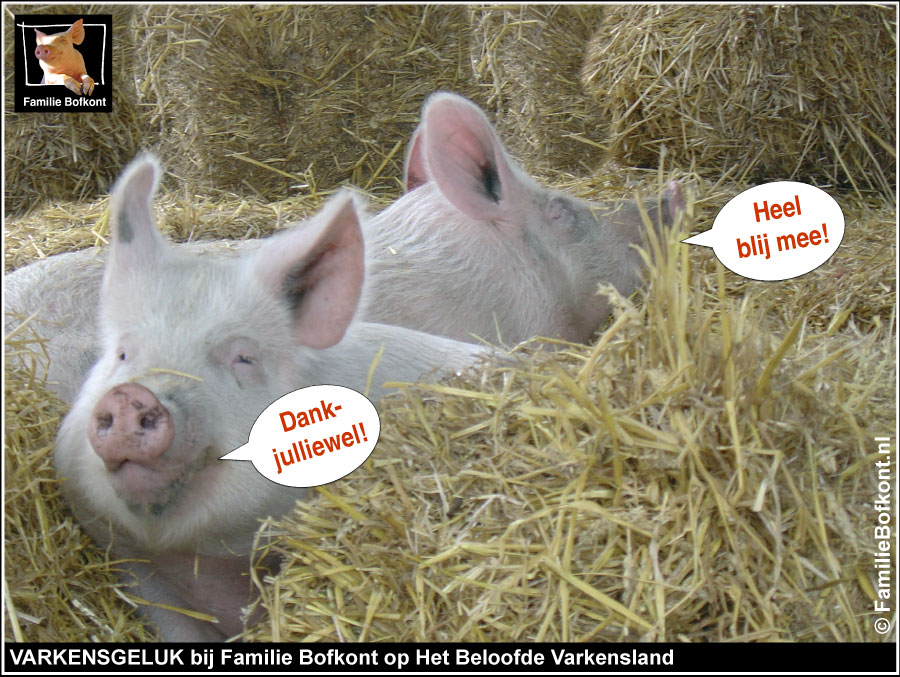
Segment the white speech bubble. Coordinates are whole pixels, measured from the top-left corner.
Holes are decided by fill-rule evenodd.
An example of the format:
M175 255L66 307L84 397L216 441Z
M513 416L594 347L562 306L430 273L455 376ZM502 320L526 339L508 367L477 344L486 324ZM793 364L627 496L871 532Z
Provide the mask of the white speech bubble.
M330 483L345 476L361 465L372 452L380 434L380 420L374 405L365 397L351 388L331 385L316 385L297 390L283 396L264 409L252 427L248 443L223 456L219 460L250 461L262 475L279 484L296 487L313 487Z
M726 204L717 216L711 229L682 241L683 243L712 247L720 262L735 273L754 280L771 281L790 279L814 270L830 258L842 241L844 234L844 217L838 204L832 197L817 187L799 182L782 181L763 184L742 192Z

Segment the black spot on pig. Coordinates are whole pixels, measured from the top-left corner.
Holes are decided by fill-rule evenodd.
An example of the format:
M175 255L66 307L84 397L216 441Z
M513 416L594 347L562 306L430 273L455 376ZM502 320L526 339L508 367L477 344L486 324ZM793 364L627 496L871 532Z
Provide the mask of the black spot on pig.
M120 241L124 243L130 243L134 238L134 231L132 226L125 211L123 210L119 213L118 232L118 236Z

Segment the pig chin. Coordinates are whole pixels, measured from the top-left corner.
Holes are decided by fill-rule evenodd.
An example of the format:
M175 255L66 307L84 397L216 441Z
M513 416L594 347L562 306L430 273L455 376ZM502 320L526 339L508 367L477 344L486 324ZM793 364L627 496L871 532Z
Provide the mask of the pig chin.
M206 458L213 457L214 451L208 447L191 464L167 463L160 463L155 466L149 466L126 460L117 469L108 471L109 481L116 494L133 514L139 517L158 517L177 507L196 474L207 464Z

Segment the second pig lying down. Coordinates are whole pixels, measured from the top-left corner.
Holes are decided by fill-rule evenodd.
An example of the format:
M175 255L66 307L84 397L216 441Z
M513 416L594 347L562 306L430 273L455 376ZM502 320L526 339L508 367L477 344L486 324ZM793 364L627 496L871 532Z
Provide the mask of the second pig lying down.
M644 220L635 201L591 202L540 186L507 154L494 128L478 105L452 93L437 93L428 99L407 153L405 180L407 193L364 225L367 244L367 281L362 302L363 316L372 321L400 325L466 341L480 339L510 345L538 336L586 343L609 314L608 297L597 293L599 283L611 284L626 297L640 284L642 262L636 247L644 241ZM650 222L671 225L684 206L679 183L672 181L659 200L650 200L645 206Z
M634 201L589 202L540 186L509 157L485 114L474 103L451 93L439 93L429 98L407 154L405 195L363 225L366 242L366 280L359 311L362 320L402 326L469 342L481 340L510 345L538 336L586 342L608 316L607 297L597 294L598 283L611 283L624 295L631 293L640 281L641 263L635 247L643 241L644 221ZM36 328L46 338L50 364L48 383L70 402L98 353L95 311L105 255L91 249L42 259L11 273L3 283L8 310L26 318L35 314ZM671 223L684 205L679 185L671 181L660 198L647 201L647 214L654 224ZM200 242L181 246L190 251L215 250L220 243ZM236 244L242 252L258 246L258 240Z
M99 333L102 338L100 354L59 431L53 459L65 499L86 531L123 564L139 586L134 593L152 604L146 609L167 641L219 641L241 631L241 609L252 601L248 559L261 518L285 513L305 491L271 483L248 462L219 461L220 457L245 444L256 417L273 401L297 388L317 384L343 385L364 393L371 367L381 349L369 396L378 400L386 380L415 381L472 364L487 352L484 348L403 328L353 322L363 280L363 242L355 199L348 191L338 193L314 219L265 240L251 251L199 255L169 244L155 228L151 201L160 174L155 160L147 156L134 161L119 179L110 200L112 238L100 294ZM219 621L213 624L156 605L166 605L212 615Z

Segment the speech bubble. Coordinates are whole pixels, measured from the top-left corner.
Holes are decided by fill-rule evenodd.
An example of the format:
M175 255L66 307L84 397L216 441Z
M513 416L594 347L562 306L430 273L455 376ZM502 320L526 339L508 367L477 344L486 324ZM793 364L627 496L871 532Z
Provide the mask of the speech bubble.
M791 279L811 271L823 264L833 255L844 236L844 217L838 204L831 196L815 186L798 182L781 181L756 186L741 193L728 202L718 214L711 229L681 241L686 244L713 247L716 256L723 265L737 274L754 280L771 281Z
M313 487L330 483L345 476L360 466L371 455L380 434L380 420L373 404L357 391L342 386L318 385L300 389L284 395L266 408L257 419L251 430L248 443L223 456L219 460L250 461L263 476L279 484L296 487Z

